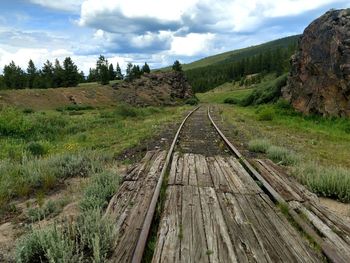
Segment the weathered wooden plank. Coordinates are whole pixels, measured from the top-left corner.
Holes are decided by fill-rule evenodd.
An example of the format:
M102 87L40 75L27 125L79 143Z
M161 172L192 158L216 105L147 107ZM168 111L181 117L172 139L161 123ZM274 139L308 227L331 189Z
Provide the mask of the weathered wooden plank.
M300 210L308 219L320 233L322 233L335 247L337 251L338 249L340 255L344 258L344 262L350 262L350 246L329 227L312 212L303 206L300 206Z
M181 242L181 262L208 262L207 250L207 246L205 236L200 202L199 193L199 189L194 186L183 186L182 218L182 222L183 236Z
M157 242L152 262L180 262L181 240L183 235L181 218L182 208L182 187L177 185L173 185L168 187L167 192L167 196L161 221L159 227Z
M208 157L210 158L207 158L208 167L211 175L215 190L219 190L224 192L228 192L233 191L230 186L228 181L227 181L226 177L223 172L217 160L213 157Z
M245 262L238 259L235 253L235 249L230 239L228 229L224 220L220 206L214 189L210 187L204 187L200 189L200 193L204 224L208 249L209 260L214 263L221 262Z
M196 171L195 158L193 154L189 154L188 157L188 162L187 162L189 170L189 175L188 184L190 185L197 186L197 176Z
M176 177L176 173L177 165L179 157L179 153L177 152L176 151L173 155L171 166L168 179L168 185L174 185L175 183Z
M176 169L176 175L175 184L178 185L183 185L183 178L184 156L179 156Z
M250 206L250 199L258 197L255 195L234 195L239 204L249 223L250 222L255 235L263 245L269 256L272 262L293 262L290 258L290 253L284 249L284 244L278 239L278 234L274 228L269 222L269 218L265 218L267 217L259 211L255 211L255 208Z
M306 206L321 219L326 224L342 238L350 247L350 222L345 220L340 219L339 217L332 212L318 204L312 203L308 204L303 204Z
M236 173L242 182L245 188L249 189L249 193L261 193L263 192L261 189L253 179L239 162L238 159L235 158L231 156L232 157L227 157L227 161L231 167Z
M182 182L180 182L184 185L188 185L189 184L189 180L190 168L188 163L189 159L189 154L184 154L183 157L183 161L182 178Z
M271 201L265 194L261 194L259 199L252 199L253 206L263 212L269 220L271 224L276 230L281 238L281 242L283 242L286 247L295 258L299 262L318 262L319 260L316 254L309 246L300 236L300 234L295 231L283 215L277 213L274 205Z
M291 182L286 178L282 176L272 167L263 160L257 160L256 163L258 167L259 170L264 177L274 188L277 192L281 194L283 198L287 201L299 201L299 202L303 201L303 198L290 186Z
M152 197L160 172L166 156L166 151L154 154L154 158L150 159L151 165L141 166L150 168L141 168L146 175L138 178L138 181L124 181L121 186L118 192L112 199L107 209L107 213L115 220L117 232L117 240L114 251L110 259L110 262L130 262L132 257L133 252L139 237L140 231Z
M256 235L251 223L245 215L240 206L234 195L230 193L217 193L218 198L220 205L223 209L222 210L223 216L227 225L229 234L236 252L238 260L238 262L270 262L271 260L267 252L259 235Z
M215 158L219 165L221 169L222 174L221 176L226 179L225 180L227 183L230 189L233 193L239 193L244 194L248 193L243 183L240 179L235 172L224 158L220 156L216 156ZM224 192L228 192L230 191L226 191Z
M123 179L125 181L135 181L139 179L141 179L142 175L143 177L147 174L143 171L148 171L148 169L151 163L152 163L151 160L156 157L159 152L157 151L148 151L142 160L141 163L136 166L135 167L135 168L128 172Z
M195 160L196 170L197 174L198 186L203 187L213 187L213 183L205 157L202 155L195 155Z

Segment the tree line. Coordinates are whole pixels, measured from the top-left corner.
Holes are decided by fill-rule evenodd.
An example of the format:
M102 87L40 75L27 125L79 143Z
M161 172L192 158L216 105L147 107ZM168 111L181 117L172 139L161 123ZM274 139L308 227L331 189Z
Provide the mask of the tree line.
M5 65L3 71L3 75L0 75L0 88L7 89L39 88L49 88L64 87L75 86L85 78L83 72L79 72L77 67L70 57L64 59L62 66L58 59L56 59L53 65L48 59L40 70L35 65L32 60L29 60L28 65L26 71L23 70L12 61L9 65Z
M126 81L130 81L136 78L138 78L145 73L150 73L151 70L148 64L146 63L141 67L138 65L134 65L131 63L127 64L126 72L125 76L123 75L120 67L118 62L115 69L112 63L109 64L107 59L103 56L101 54L96 64L96 68L89 68L89 74L87 77L87 82L94 82L96 81L104 85L108 84L110 80L121 80L125 79Z
M70 57L65 58L62 65L58 59L55 60L54 64L47 60L41 69L37 68L32 60L29 60L26 72L12 61L9 65L5 65L3 71L3 75L0 75L0 89L11 89L36 88L41 89L63 87L76 87L79 83L90 82L98 82L104 86L113 80L124 80L131 81L132 79L140 77L143 73L150 73L151 69L146 62L142 67L128 63L125 77L123 74L118 62L115 67L101 54L96 63L96 68L90 68L88 76L85 77L84 72L79 70L76 65Z
M226 61L204 67L192 69L185 72L189 82L193 88L194 92L204 92L214 88L228 81L239 81L243 78L248 75L259 73L265 74L274 72L280 75L290 70L290 62L289 62L291 55L296 51L296 43L287 47L282 47L274 49L270 49L259 53L259 54L244 58L237 61Z

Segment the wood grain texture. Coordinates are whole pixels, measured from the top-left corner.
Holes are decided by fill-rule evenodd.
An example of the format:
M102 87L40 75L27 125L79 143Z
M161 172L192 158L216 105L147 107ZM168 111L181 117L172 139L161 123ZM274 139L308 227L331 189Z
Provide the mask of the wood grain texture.
M170 173L171 182L182 182L169 185L165 207L158 232L158 237L153 262L291 262L319 262L320 258L280 212L276 209L274 204L261 190L236 158L219 156L211 157L205 157L201 155L187 154L181 155L176 153Z

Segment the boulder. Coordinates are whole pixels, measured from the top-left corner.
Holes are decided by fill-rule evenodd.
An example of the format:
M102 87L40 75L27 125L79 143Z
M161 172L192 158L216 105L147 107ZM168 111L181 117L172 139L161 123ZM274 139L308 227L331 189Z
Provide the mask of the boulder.
M174 105L193 96L192 89L183 73L171 71L172 72L162 72L145 74L139 78L132 81L125 81L118 83L113 86L118 101L122 101L137 106Z
M342 10L331 10L311 23L305 30L299 42L299 46L298 50L291 60L292 68L286 87L282 89L283 97L289 101L295 109L306 114L320 114L324 116L350 116L350 9L344 9Z

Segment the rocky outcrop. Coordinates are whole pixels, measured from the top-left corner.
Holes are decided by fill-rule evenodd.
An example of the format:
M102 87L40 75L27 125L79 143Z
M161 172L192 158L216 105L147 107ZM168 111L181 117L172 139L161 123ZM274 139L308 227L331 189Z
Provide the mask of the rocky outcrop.
M191 86L188 83L186 78L182 72L178 72L170 71L172 72L152 73L143 75L141 78L128 82L124 81L113 86L116 91L118 100L137 106L175 105L179 102L192 97L193 95Z
M350 9L342 10L331 10L310 24L305 30L299 42L299 48L297 52L292 58L292 69L287 85L282 91L284 98L290 101L294 108L306 114L321 114L325 116L350 116Z

